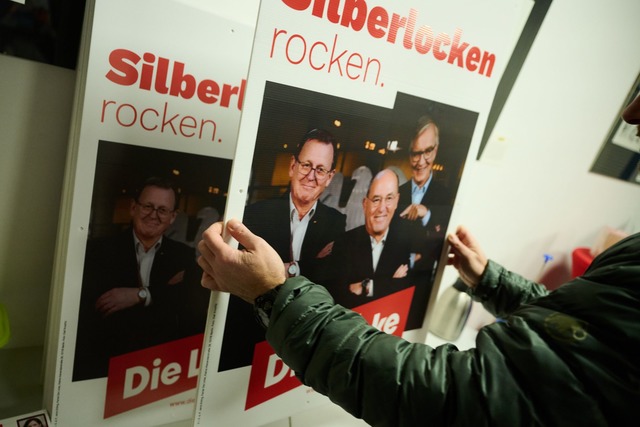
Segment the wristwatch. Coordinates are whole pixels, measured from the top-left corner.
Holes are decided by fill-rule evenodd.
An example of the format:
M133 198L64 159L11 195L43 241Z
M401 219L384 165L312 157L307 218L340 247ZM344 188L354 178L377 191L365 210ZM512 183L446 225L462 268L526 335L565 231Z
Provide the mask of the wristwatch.
M362 296L369 297L373 296L373 280L368 278L367 278L363 280L361 284L362 288Z
M146 300L148 296L148 291L145 287L141 287L138 291L138 295L137 293L139 299L142 303L146 302Z
M271 315L275 301L281 287L280 285L257 297L254 302L254 313L259 324L263 326L266 330L268 328Z
M298 275L299 273L299 267L297 262L296 261L292 261L289 266L287 270L289 277L293 277Z

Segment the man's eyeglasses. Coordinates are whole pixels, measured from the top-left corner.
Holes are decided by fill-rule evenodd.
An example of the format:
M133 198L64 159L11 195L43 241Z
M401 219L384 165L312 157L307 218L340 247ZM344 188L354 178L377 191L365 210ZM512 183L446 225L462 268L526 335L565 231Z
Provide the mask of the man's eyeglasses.
M411 151L410 154L410 158L412 161L416 161L420 160L421 157L427 158L431 156L434 152L437 147L437 145L432 145L434 146L429 147L424 150L420 151Z
M153 212L157 213L160 218L166 218L171 215L175 211L169 209L165 207L160 207L156 208L153 204L142 204L136 200L136 205L140 206L140 210L144 216L149 215Z
M372 204L374 208L375 208L379 207L382 202L388 207L392 205L392 204L398 196L397 192L396 194L390 194L384 197L380 196L375 196L371 198L367 197L367 198Z
M311 163L307 162L300 162L300 160L296 158L295 160L298 165L298 172L303 176L309 175L313 170L317 179L321 180L325 179L333 173L333 171L327 169L322 166L313 167Z

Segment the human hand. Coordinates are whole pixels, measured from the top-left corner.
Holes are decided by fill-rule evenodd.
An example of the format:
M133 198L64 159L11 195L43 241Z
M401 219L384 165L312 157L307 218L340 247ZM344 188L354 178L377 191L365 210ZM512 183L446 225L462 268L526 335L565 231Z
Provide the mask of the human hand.
M113 288L101 295L96 302L95 307L97 311L106 317L116 312L133 306L139 303L138 292L138 288L126 287L122 287L120 288Z
M325 257L331 254L334 243L334 241L330 241L315 257L320 259Z
M363 287L362 282L354 282L356 283L349 284L349 291L354 294L357 295L362 295L363 289Z
M474 288L479 282L488 262L488 261L474 236L470 234L465 226L459 226L456 230L455 234L449 234L446 239L450 245L448 264L453 266L457 269L461 279L468 286Z
M428 210L426 206L419 204L411 204L400 213L400 217L410 220L415 220L419 218L423 218L427 214Z
M408 264L402 264L397 268L392 277L395 278L401 278L406 277L406 276L408 272Z
M222 239L223 223L219 222L212 225L203 233L203 238L198 244L198 248L201 254L198 258L198 263L203 270L201 285L214 291L229 292L252 304L256 297L285 282L286 275L281 258L265 240L254 234L238 220L230 219L226 226L229 233L245 249L239 250L231 247Z

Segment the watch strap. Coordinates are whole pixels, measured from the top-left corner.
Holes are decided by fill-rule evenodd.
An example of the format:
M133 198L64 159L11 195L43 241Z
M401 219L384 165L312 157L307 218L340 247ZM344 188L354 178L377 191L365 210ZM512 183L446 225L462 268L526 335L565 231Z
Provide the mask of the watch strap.
M275 301L282 285L280 285L257 297L254 302L254 313L258 322L266 329L269 325L269 321L275 304Z

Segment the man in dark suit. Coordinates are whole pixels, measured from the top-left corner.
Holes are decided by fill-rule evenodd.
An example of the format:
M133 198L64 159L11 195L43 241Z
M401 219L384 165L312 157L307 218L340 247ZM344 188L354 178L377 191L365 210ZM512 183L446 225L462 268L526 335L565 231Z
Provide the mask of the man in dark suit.
M426 287L425 272L415 268L414 263L415 254L422 254L421 245L423 241L413 239L406 227L407 222L394 220L399 198L398 191L398 177L392 170L386 169L377 174L372 180L366 196L362 201L365 220L364 225L348 231L335 241L332 264L335 279L329 281L327 287L338 303L348 308L353 308L397 292L412 286ZM408 324L416 324L415 314L410 311Z
M328 288L338 303L348 308L352 308L404 289L408 285L407 278L410 265L411 241L397 232L398 223L391 226L398 202L398 176L392 171L387 169L378 173L372 180L367 193L362 202L365 224L348 231L338 238L334 246L332 267L335 277Z
M186 245L162 235L176 218L177 199L175 190L168 181L158 178L149 178L131 203L130 212L132 220L130 228L114 236L89 241L87 245L81 297L73 377L75 381L107 376L109 361L111 357L171 341L198 332L189 329L193 326L193 312L200 311L202 318L202 330L206 316L206 302L197 310L186 299L200 292L194 250ZM193 281L185 282L185 276L193 277Z
M244 214L243 221L252 232L264 238L279 254L283 262L283 268L289 277L301 275L321 283L326 279L327 267L334 241L345 229L346 217L335 209L324 205L318 200L331 181L335 171L335 142L333 136L325 130L315 129L307 133L297 148L297 153L291 157L288 173L290 178L290 191L282 197L257 202L246 207ZM219 366L220 371L246 366L252 363L254 345L265 339L264 330L251 320L252 308L235 296L230 298Z
M415 268L424 272L427 283L416 288L412 310L412 315L407 325L407 330L421 327L438 260L443 248L445 235L453 206L453 194L447 186L439 180L433 170L439 146L439 129L437 124L430 116L421 116L418 121L415 134L411 142L409 156L412 175L410 180L399 187L400 194L396 219L409 225L409 235L417 239L422 239L423 247L422 253L415 259L413 254Z
M439 130L437 125L430 117L424 116L419 119L416 133L411 143L409 157L412 174L412 178L399 188L400 197L398 208L399 217L412 222L416 225L415 231L420 232L420 226L426 236L443 238L447 228L453 204L452 192L434 176L433 168L439 147Z

